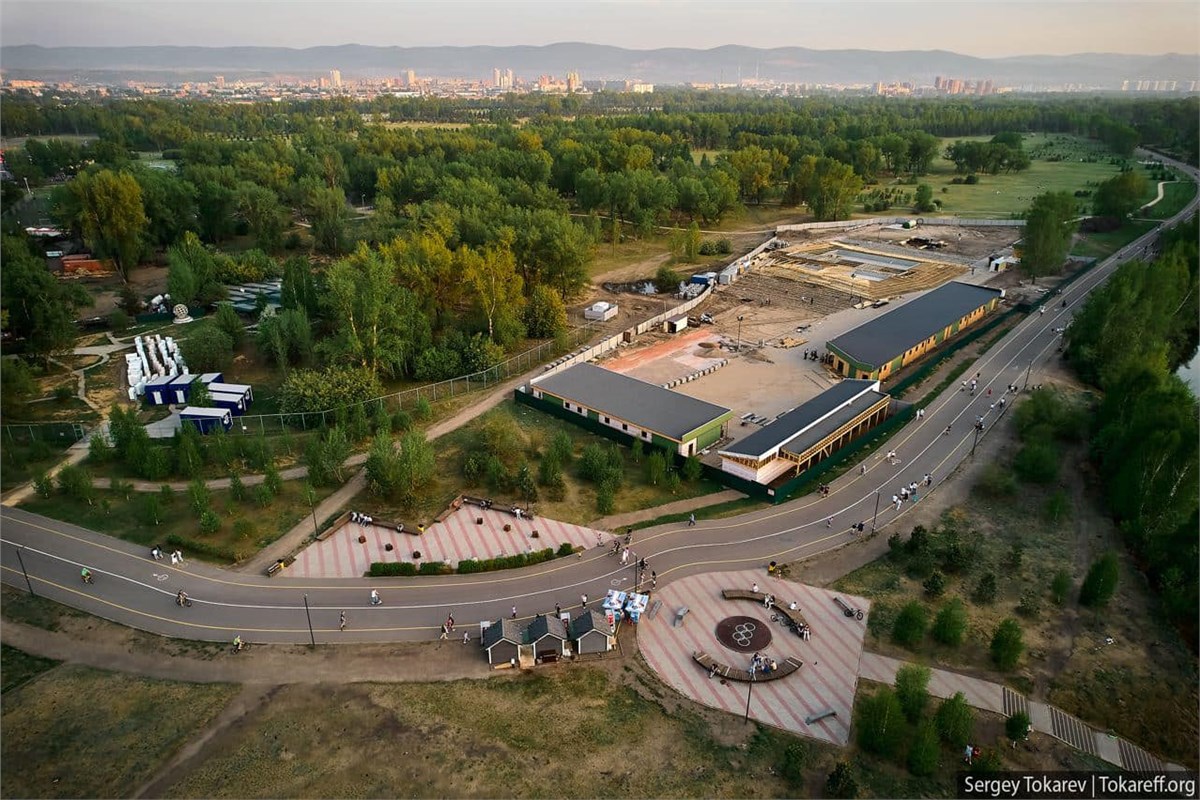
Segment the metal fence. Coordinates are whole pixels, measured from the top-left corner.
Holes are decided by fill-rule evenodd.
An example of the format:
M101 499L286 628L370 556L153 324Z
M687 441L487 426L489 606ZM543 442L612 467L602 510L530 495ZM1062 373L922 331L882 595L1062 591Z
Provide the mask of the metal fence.
M250 415L235 418L231 433L253 435L300 430L312 430L336 424L361 407L364 414L369 417L381 412L390 414L416 405L422 400L432 403L469 392L494 386L510 378L528 371L559 352L560 342L548 341L499 363L488 369L370 399L349 406L321 411ZM566 350L574 342L591 334L591 329L572 330Z
M83 440L88 436L88 429L84 424L71 422L48 422L44 423L16 423L0 426L3 430L0 439L7 443L26 444L38 441L65 447Z

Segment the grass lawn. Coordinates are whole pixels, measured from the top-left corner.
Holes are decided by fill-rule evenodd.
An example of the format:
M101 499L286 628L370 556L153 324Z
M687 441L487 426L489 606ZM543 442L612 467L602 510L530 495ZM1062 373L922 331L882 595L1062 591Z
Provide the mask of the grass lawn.
M205 760L165 791L168 797L393 797L401 786L405 797L783 797L792 794L774 766L793 737L748 726L729 716L721 721L734 746L717 740L705 719L690 711L672 712L640 695L644 687L623 685L600 668L568 668L505 679L428 684L326 686L319 692L301 686L285 687L228 737L222 737ZM803 743L806 753L813 755L819 747Z
M932 186L935 199L940 199L943 204L939 213L951 216L990 218L1006 218L1025 210L1036 195L1050 191L1072 192L1090 189L1119 173L1119 164L1109 163L1113 157L1097 142L1077 137L1054 134L1033 134L1025 137L1024 148L1033 158L1029 169L1017 173L992 175L980 174L976 185L952 184L952 178L963 177L955 172L954 164L940 155L933 162L930 174L917 179ZM959 140L987 140L991 137L950 137L942 140L941 153L950 145ZM915 191L915 186L910 186L906 190ZM1095 159L1090 162L1079 159Z
M1180 182L1164 184L1164 198L1153 206L1135 215L1158 220L1167 219L1182 210L1196 195L1197 185L1190 180L1186 179Z
M0 690L0 694L7 693L23 685L39 675L57 666L60 662L31 655L13 647L0 644Z
M5 696L3 715L4 738L0 742L0 756L5 764L4 793L11 797L129 797L168 758L218 714L238 690L225 684L198 685L146 679L72 666L66 666Z
M212 534L200 534L198 517L191 508L187 492L175 492L168 501L157 493L130 492L128 498L117 492L97 490L94 505L55 493L49 500L35 495L20 505L26 510L109 534L148 547L166 543L169 536L180 537L179 545L187 556L223 564L248 558L308 517L310 512L301 481L284 481L281 493L264 506L255 500L255 487L247 487L247 498L241 502L234 500L228 490L212 491L210 506L220 519L220 528ZM159 524L155 524L147 509L147 496L156 497L160 507ZM332 489L317 489L317 503L330 494Z
M1071 256L1092 257L1103 260L1150 230L1154 227L1154 222L1138 221L1128 221L1120 228L1112 231L1078 234L1070 251Z

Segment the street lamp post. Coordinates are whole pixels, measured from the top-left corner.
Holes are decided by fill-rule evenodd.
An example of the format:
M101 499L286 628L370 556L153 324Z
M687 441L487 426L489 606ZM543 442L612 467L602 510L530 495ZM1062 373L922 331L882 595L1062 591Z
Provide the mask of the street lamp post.
M314 493L310 484L305 486L305 494L310 504L310 508L314 529L314 536L319 536L319 529L315 512Z
M748 683L748 691L745 715L744 721L749 724L749 714L750 710L753 686L755 682L755 673L751 673L751 679Z
M976 448L980 434L983 429L983 423L976 423L975 427L973 444L970 453L972 457L975 453Z
M311 614L308 603L307 594L306 592L303 597L307 620L310 633L310 638L311 646L315 648L315 633L314 635L311 619Z
M873 517L872 522L872 533L876 532L876 522L879 508L880 500L880 490L877 489L876 493L876 497L875 508Z
M742 322L744 318L743 314L736 317L739 324L738 328L737 345L737 352L741 353L740 352L741 342Z

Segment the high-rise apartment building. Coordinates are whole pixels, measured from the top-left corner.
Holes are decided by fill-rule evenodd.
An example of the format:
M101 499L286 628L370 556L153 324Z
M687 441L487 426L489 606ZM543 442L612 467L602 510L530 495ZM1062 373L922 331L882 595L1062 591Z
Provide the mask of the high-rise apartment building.
M333 89L342 89L342 79L340 71L336 69L332 69L330 72L330 83Z
M502 84L502 76L500 68L493 68L492 73L492 84L493 88L501 88Z
M582 86L578 72L571 71L567 73L567 89L568 93L573 93L579 91Z
M215 78L215 84L217 89L222 90L226 88L225 77L222 75L217 75Z
M416 84L416 78L415 71L411 69L408 69L403 72L404 78L404 84L406 88L415 88Z

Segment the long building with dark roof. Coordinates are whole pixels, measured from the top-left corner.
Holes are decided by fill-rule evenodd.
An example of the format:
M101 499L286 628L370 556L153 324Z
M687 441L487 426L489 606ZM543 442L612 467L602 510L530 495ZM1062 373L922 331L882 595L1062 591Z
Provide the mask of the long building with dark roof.
M952 281L827 342L826 347L833 358L833 366L840 373L850 378L882 380L935 348L942 342L978 321L995 308L1004 294L1003 290Z
M535 398L654 446L665 448L684 457L693 455L720 439L732 414L731 410L587 363L581 363L547 377L532 380L529 390Z
M766 486L782 476L795 476L809 469L886 419L890 403L889 396L881 392L879 381L849 379L842 381L814 398L791 410L752 434L719 450L722 471Z

